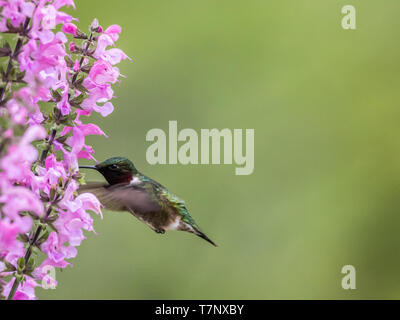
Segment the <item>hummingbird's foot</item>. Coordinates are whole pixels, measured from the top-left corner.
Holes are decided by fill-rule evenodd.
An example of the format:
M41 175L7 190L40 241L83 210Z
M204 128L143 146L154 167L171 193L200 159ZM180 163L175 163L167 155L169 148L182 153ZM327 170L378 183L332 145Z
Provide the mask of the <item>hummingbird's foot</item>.
M164 234L165 232L165 230L163 229L155 229L155 232L159 234Z

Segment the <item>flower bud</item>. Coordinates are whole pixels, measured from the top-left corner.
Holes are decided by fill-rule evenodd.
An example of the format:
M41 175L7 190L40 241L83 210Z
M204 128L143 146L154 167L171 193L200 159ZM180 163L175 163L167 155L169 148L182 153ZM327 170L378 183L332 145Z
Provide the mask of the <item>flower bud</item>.
M93 31L98 28L99 24L97 17L96 19L95 17L90 26L90 30Z
M70 52L75 52L76 50L76 44L74 42L70 42L69 44L69 48Z
M78 28L77 26L71 23L65 23L62 28L62 31L65 33L70 34L74 34L72 35L77 36Z

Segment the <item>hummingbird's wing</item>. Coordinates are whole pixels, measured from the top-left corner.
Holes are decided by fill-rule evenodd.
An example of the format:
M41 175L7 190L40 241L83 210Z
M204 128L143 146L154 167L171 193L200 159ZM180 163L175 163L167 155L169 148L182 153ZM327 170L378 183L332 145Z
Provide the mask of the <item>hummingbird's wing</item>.
M127 211L131 213L139 219L148 225L157 232L164 231L163 226L167 223L165 213L170 211L171 209L181 217L181 221L180 230L191 232L206 240L215 246L218 246L202 232L199 227L189 213L183 200L168 192L165 188L158 184L146 183L140 186L125 183L112 185L105 183L98 183L90 182L85 185L81 186L78 191L80 193L89 192L94 194L105 207L107 209L117 211ZM158 195L160 201L156 200Z
M143 215L147 213L156 212L160 209L158 203L144 190L125 183L110 185L103 183L98 183L90 182L79 188L79 193L89 192L94 194L105 207L107 209L117 211L128 211L136 215Z

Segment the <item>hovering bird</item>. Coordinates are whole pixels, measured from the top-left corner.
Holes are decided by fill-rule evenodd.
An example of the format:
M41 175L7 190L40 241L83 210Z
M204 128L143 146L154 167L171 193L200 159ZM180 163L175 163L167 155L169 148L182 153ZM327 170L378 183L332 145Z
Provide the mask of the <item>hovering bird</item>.
M85 168L97 170L103 175L107 183L90 182L80 187L79 193L88 192L95 194L99 200L107 209L117 211L128 211L151 228L156 232L162 234L169 230L177 230L190 232L204 239L216 247L217 245L202 232L199 227L189 213L183 200L168 191L164 186L139 172L130 160L122 157L113 157L102 162L94 166L81 166L78 168Z

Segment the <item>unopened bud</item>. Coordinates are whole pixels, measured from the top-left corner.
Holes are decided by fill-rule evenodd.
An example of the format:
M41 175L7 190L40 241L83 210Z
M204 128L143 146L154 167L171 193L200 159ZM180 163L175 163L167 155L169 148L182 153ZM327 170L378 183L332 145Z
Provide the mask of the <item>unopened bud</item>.
M70 52L75 52L76 50L76 44L74 42L70 42L69 44L69 48Z

